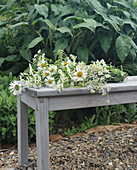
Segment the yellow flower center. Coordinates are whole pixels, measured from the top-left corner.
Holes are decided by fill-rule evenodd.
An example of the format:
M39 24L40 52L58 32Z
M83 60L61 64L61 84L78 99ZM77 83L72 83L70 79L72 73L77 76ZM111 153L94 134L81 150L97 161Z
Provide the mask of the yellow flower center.
M75 69L75 72L77 72L77 69Z
M41 63L41 67L44 67L46 65L43 63Z
M15 90L19 90L19 85L15 85Z
M67 62L64 62L64 66L68 65L67 64Z
M54 71L54 68L50 68L49 71L52 72Z
M47 72L45 72L45 76L49 76L49 73Z
M50 78L48 81L49 84L52 84L52 80Z
M82 72L78 72L77 75L78 77L82 77L83 75L83 73Z

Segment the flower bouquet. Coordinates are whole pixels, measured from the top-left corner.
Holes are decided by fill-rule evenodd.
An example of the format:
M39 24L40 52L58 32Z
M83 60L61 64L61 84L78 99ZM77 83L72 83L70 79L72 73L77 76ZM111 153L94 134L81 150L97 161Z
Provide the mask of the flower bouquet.
M99 60L91 62L91 64L87 65L83 62L76 62L77 58L77 57L71 54L70 54L69 58L63 50L59 50L58 53L58 59L54 62L50 59L46 58L44 53L42 53L40 49L37 54L34 55L33 62L29 64L29 68L27 72L21 73L20 77L20 81L13 81L10 85L10 89L13 93L15 95L22 92L22 90L26 88L27 87L39 88L43 87L54 88L60 92L65 88L70 87L87 87L87 88L91 93L95 93L97 91L103 95L105 95L106 91L104 90L104 86L111 77L110 67L107 65L103 59L100 62Z

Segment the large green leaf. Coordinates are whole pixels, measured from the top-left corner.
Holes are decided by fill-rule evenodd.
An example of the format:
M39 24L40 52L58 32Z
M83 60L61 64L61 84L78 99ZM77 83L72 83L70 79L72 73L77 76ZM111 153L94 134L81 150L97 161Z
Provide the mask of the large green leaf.
M46 19L44 21L49 27L51 29L54 31L57 29L51 22L50 20Z
M95 32L95 29L97 25L95 20L91 19L85 19L85 21L84 19L85 23L81 23L74 26L73 28L75 29L83 27L86 28L90 29L92 32Z
M117 54L119 58L121 61L121 62L125 62L124 61L128 55L131 47L131 45L129 37L121 35L116 39L116 48Z
M63 7L61 4L53 4L51 5L51 9L54 13L54 17L55 16L59 15L62 11Z
M5 58L1 58L0 56L0 68L1 66L5 60Z
M20 50L20 53L23 58L29 61L30 61L32 57L31 52L31 50L27 49L25 50Z
M13 29L23 25L29 25L28 22L22 22L12 25L9 26L10 29Z
M79 47L77 50L77 56L79 61L84 61L86 64L88 62L89 52L88 48L85 46L81 46L83 47Z
M133 8L133 4L127 1L123 0L114 0L114 2L119 4L129 9L132 9Z
M137 28L136 24L129 19L125 19L124 22L124 24L129 24L135 31Z
M35 4L35 6L34 4L35 8L39 14L43 15L45 18L45 20L48 16L48 7L44 4L40 4L42 5Z
M72 37L73 35L71 31L68 27L61 27L56 30L60 31L62 33L69 33Z
M7 29L4 27L1 29L0 30L0 38L2 38L5 33Z
M99 40L102 48L107 55L107 53L111 45L113 37L112 36L110 33L102 32L98 32Z
M107 15L107 8L103 7L99 1L97 0L86 0L86 1L94 10L97 14L101 15L104 19L108 18Z
M74 12L74 11L70 5L65 5L62 10L60 17L66 16L67 15L75 13Z
M43 38L42 37L38 37L32 40L32 41L28 46L28 48L32 48L36 46L37 44L43 40Z
M16 60L14 59L18 56L16 55L11 55L6 57L6 61L11 61Z

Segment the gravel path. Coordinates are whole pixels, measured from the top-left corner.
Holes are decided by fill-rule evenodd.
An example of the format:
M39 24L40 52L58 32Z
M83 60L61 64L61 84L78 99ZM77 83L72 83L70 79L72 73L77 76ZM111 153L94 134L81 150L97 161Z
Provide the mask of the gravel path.
M124 129L111 132L97 133L89 133L82 136L76 137L71 139L69 138L55 142L50 142L50 166L51 170L55 169L60 170L80 170L78 169L85 170L99 170L103 169L107 170L137 170L137 127L133 127L135 128ZM26 169L36 169L36 146L32 144L29 148L29 163L28 167L24 166L18 168L17 160L18 162L17 155L17 149L13 148L6 150L1 150L0 155L0 170L6 170L6 166L9 170Z

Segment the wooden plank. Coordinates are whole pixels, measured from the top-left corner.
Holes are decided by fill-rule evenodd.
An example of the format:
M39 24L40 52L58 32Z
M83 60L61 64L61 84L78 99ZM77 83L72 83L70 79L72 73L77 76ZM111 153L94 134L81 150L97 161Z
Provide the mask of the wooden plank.
M121 104L132 103L137 102L137 91L128 91L130 92L126 92L110 93L109 96L110 104L106 104L107 96L102 96L101 94L97 94L79 95L68 96L54 97L50 97L49 100L49 110L51 111L62 110L73 109L80 108L84 108L100 106L112 105Z
M39 98L38 100L37 98L36 109L36 135L37 151L37 169L40 170L49 170L49 132L48 115L48 99L46 98Z
M27 105L34 109L36 109L36 98L27 94L23 92L21 95L21 101Z
M18 165L27 164L28 164L28 106L22 102L21 101L21 97L22 96L18 95L17 107L18 117Z

